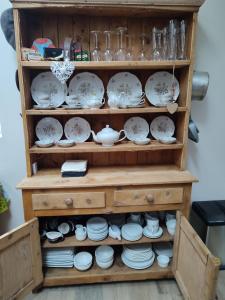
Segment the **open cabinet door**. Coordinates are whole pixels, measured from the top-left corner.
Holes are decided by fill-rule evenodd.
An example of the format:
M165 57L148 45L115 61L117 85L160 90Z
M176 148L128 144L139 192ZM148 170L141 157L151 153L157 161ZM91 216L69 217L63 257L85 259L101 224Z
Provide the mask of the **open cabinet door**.
M176 235L174 243L174 256L173 271L177 282L185 299L194 300L210 300L214 299L215 294L217 277L220 263L219 259L213 256L189 223L185 217L178 212L177 215L177 224Z
M35 218L19 227L0 237L0 300L17 299L23 299L25 295L32 291L36 287L42 283L43 279L40 240L38 228L38 219Z

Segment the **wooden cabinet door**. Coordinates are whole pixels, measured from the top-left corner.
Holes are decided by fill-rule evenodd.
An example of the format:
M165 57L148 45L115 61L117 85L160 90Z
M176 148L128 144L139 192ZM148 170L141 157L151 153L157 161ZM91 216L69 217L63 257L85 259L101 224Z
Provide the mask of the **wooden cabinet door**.
M174 244L173 271L177 282L183 294L184 299L193 300L213 300L215 293L217 277L220 263L219 259L213 256L189 223L185 217L178 212L177 215L177 226Z
M32 291L36 287L41 284L43 280L42 265L40 241L38 226L38 219L35 218L0 237L0 300L23 299L25 295Z

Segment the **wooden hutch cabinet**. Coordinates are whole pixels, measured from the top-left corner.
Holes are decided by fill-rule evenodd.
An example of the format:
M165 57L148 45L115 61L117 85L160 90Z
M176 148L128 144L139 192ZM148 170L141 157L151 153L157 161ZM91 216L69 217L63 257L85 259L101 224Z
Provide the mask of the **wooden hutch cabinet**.
M129 280L143 280L175 277L185 299L208 300L213 299L219 262L208 250L187 221L189 214L192 183L198 180L186 170L188 127L191 105L191 99L195 38L198 10L204 0L130 0L124 1L34 0L12 0L14 16L19 77L26 152L27 176L18 186L22 191L25 219L27 223L0 238L0 299L18 299L23 297L26 293L39 286L51 286ZM114 29L119 26L126 26L131 34L151 33L153 26L167 24L171 18L185 19L188 25L187 40L187 59L171 61L147 61L75 62L75 73L86 71L94 72L102 79L106 88L109 77L120 71L129 71L138 76L144 86L148 77L158 70L174 71L180 83L180 92L177 111L171 116L165 107L154 107L147 103L143 108L110 109L106 104L102 109L34 110L30 89L32 79L39 73L50 69L50 61L22 61L21 47L30 47L35 38L48 37L59 47L66 37L82 36L83 47L88 50L92 47L90 40L90 31ZM67 238L62 243L52 244L46 241L41 245L38 228L38 219L42 217L88 215L139 212L151 211L177 211L177 227L175 237L170 236L165 229L163 236L155 241L144 237L137 242L119 241L108 238L100 242L87 241L79 242L73 237ZM38 148L35 144L35 125L44 116L53 116L63 124L73 116L81 116L89 121L94 131L98 131L108 124L117 130L122 129L125 122L130 116L143 116L149 123L155 117L162 114L170 116L175 122L177 143L168 145L154 141L148 145L136 145L129 141L105 148L91 141L68 148L60 148L56 146L49 148ZM158 242L173 241L174 245L173 259L168 268L160 268L155 261L152 267L144 270L135 270L127 268L117 256L112 267L106 270L99 269L95 264L86 272L80 272L75 269L42 268L42 248L61 247L94 247L102 244L115 246L136 243ZM89 167L86 176L75 178L62 178L60 172L61 163L69 159L87 159ZM38 162L38 173L32 174L33 162ZM133 51L138 52L138 47L135 43ZM147 46L150 53L150 42Z

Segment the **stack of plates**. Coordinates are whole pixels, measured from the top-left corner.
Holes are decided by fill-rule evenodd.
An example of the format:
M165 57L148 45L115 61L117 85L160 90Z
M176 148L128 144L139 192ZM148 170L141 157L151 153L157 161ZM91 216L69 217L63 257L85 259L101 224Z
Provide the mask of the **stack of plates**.
M74 264L74 248L63 248L59 249L45 249L43 253L43 262L44 266L49 267L53 267L72 268Z
M134 245L124 246L123 251L121 257L122 260L125 265L133 269L139 269L139 270L148 268L149 267L153 264L155 257L155 255L153 251L152 252L151 244L148 244L144 245Z
M95 252L96 262L99 267L103 269L106 269L112 266L114 258L114 251L112 247L111 246L103 245L98 247Z
M104 240L108 235L108 224L106 220L104 218L100 217L92 217L94 218L90 218L87 222L87 231L88 237L90 240L97 241Z
M91 267L93 258L91 254L88 252L87 252L84 251L79 253L74 256L74 267L79 270L82 271L88 270Z
M136 241L142 238L143 233L143 229L141 225L133 223L130 223L123 225L121 230L122 236L125 239L129 241Z

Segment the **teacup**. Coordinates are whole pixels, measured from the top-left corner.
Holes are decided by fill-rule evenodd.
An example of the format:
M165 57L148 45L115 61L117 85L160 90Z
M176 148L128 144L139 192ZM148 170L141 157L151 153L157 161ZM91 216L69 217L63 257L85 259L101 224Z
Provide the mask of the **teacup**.
M76 225L75 235L77 240L82 241L86 239L87 235L87 230L85 226L81 225Z
M140 225L141 221L141 214L139 213L131 213L130 216L130 220L136 223L139 223Z
M153 234L157 233L159 229L159 220L157 219L148 219L146 220L147 224L147 227L150 233Z
M115 225L111 225L109 228L109 235L111 238L121 240L121 231L119 227L120 226Z
M176 227L176 219L171 219L166 222L167 229L170 235L173 235L171 236L175 235Z

